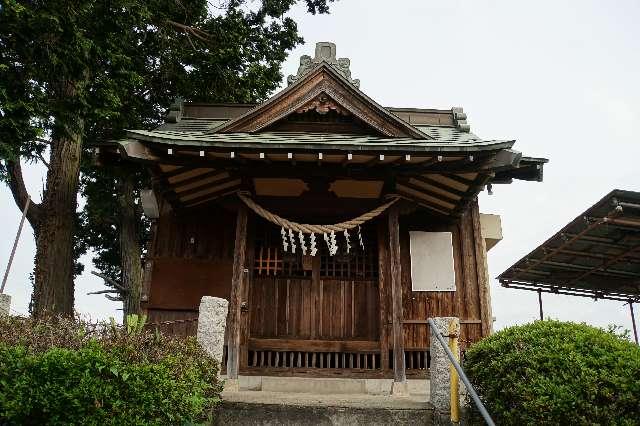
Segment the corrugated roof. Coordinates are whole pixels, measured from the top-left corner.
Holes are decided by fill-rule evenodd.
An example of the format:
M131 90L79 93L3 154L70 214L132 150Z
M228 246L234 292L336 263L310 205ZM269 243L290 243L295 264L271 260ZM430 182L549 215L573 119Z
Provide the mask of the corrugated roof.
M617 300L640 300L640 192L614 190L567 225L561 230L513 265L498 277L504 287Z

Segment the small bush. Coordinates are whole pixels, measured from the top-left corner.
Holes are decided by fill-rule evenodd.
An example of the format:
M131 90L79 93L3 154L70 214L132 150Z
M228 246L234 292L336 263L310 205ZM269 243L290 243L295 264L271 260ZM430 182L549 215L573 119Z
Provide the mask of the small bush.
M587 325L547 320L508 328L482 340L469 348L465 357L465 369L496 424L512 425L545 424L552 425L567 424L640 425L640 347L613 334Z
M221 386L217 379L217 364L200 347L194 339L174 339L151 332L129 334L123 328L101 324L89 324L77 320L56 318L38 320L10 317L0 319L0 424L116 424L120 425L155 424L169 425L190 423L205 419L219 400Z

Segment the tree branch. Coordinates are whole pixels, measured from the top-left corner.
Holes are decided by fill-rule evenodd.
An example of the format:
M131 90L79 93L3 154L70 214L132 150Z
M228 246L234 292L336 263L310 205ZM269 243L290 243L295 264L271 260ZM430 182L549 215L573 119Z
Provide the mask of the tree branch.
M101 278L106 282L116 288L121 292L127 292L127 289L126 289L119 283L107 276L103 274L98 273L94 271L91 271L91 274Z
M176 22L177 21L167 20L166 22L171 25L185 32L187 35L190 34L203 41L207 43L211 42L211 35L208 33L197 28Z
M30 196L24 182L20 159L16 161L6 161L6 168L9 175L8 185L11 191L16 204L20 210L24 210L27 202ZM34 232L37 232L42 210L41 204L34 203L32 198L26 217L34 230Z
M105 290L93 292L91 292L85 293L88 295L104 294L109 293L116 293L121 294L121 290L117 289L108 289L110 290Z
M122 298L118 297L114 297L107 294L105 294L105 297L109 300L118 302L122 302L123 300Z
M41 161L47 168L47 169L49 168L49 164L40 153L38 153L36 154Z

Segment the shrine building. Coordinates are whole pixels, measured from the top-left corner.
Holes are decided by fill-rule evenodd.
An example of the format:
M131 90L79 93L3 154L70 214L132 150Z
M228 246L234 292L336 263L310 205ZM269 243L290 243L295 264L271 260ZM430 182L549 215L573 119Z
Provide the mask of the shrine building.
M337 58L334 43L317 43L314 57L302 56L297 74L289 77L287 87L259 105L177 102L170 107L164 124L153 130L129 130L125 139L101 148L100 155L145 164L155 178L153 188L143 193L144 210L153 221L153 237L145 261L143 307L152 322L186 320L169 331L195 335L199 302L204 295L229 299L225 360L227 377L234 379L241 375L327 377L389 378L402 383L409 377L426 377L429 370L429 317L460 317L462 348L492 332L492 319L486 251L501 238L499 217L479 213L477 195L491 184L510 184L514 179L541 181L545 159L528 157L513 149L515 140L485 140L472 133L463 109L384 108L359 89L359 80L351 78L349 59Z

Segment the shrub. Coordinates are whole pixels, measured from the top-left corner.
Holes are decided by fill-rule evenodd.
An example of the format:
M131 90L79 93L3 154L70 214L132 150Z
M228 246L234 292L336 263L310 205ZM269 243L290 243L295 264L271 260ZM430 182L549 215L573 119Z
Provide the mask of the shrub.
M217 364L200 347L195 339L175 339L147 331L132 333L114 325L92 324L72 319L53 318L42 320L9 317L0 319L0 424L160 424L165 425L190 423L205 419L219 400L221 386L217 379Z
M633 425L640 424L640 348L612 333L582 324L546 320L508 328L484 339L469 348L465 356L465 370L494 420L498 424L572 424Z

